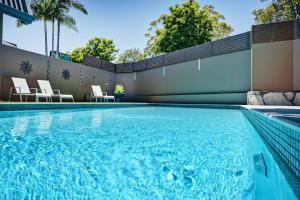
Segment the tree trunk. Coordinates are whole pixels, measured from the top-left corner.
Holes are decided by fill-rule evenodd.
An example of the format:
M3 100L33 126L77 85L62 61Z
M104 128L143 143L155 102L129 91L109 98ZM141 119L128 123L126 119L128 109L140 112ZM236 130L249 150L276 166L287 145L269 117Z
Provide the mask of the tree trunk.
M57 54L59 54L60 42L60 24L61 26L59 19L57 22L57 51L56 49Z
M45 41L45 56L48 56L48 42L47 39L48 41L47 36L47 23L45 19L44 22L44 27Z
M54 33L55 29L54 31L55 20L53 18L52 20L52 51L51 49L52 53L52 57L55 57L54 50Z

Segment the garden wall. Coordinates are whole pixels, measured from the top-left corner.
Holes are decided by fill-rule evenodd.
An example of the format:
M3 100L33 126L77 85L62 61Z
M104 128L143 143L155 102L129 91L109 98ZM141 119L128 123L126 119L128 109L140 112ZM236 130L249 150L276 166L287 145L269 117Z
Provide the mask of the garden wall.
M9 88L13 86L10 77L19 77L26 78L30 87L37 87L36 80L41 79L45 80L49 79L53 89L60 89L62 93L74 95L76 101L85 101L85 96L91 92L91 84L100 84L104 91L111 93L114 85L115 75L113 72L106 71L76 63L61 60L26 51L2 45L2 55L0 61L0 66L1 72L0 77L2 78L1 83L1 99L7 100L9 95Z
M3 59L4 61L3 54L3 48L2 44L0 44L0 99L1 101L2 86L2 67L1 66L3 66Z
M293 90L296 91L300 91L300 37L299 35L299 39L293 41ZM300 31L299 32L300 34Z
M135 101L166 102L200 103L235 103L246 104L246 93L250 90L251 76L251 51L249 50L242 51L204 58L196 60L161 67L133 73L118 73L116 76L116 82L123 84L126 90L128 99Z
M254 26L253 25L252 32L252 91L258 91L285 92L300 91L300 45L299 41L300 37L300 19L295 21L277 23Z

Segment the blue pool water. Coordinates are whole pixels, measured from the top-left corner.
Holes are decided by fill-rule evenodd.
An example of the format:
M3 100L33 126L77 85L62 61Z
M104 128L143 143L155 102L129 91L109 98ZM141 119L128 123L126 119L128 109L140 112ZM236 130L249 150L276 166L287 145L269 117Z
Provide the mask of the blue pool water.
M167 107L140 107L137 108L99 109L77 110L29 111L0 112L0 199L296 199L285 178L257 133L240 110ZM264 165L262 161L261 153L263 154L268 170L266 178Z

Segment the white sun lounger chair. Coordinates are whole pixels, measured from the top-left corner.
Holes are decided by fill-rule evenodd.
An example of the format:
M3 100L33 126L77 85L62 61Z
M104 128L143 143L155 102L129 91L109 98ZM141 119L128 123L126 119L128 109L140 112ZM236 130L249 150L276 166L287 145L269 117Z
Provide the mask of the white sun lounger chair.
M100 98L100 103L102 100L102 99L107 102L108 102L109 99L113 100L115 103L115 97L113 96L109 96L108 97L107 92L102 92L102 90L100 86L98 85L92 85L91 88L92 86L92 91L90 95L90 102L91 102L93 97L94 98L96 99L96 102L98 102L98 98Z
M42 93L50 96L51 101L52 101L52 97L58 97L61 103L63 99L69 99L73 101L74 103L74 99L73 95L67 94L62 94L61 95L60 90L52 90L52 88L49 81L47 80L37 80L38 83L41 91Z
M25 79L23 78L17 78L13 77L10 79L12 79L14 87L12 87L10 88L9 101L11 101L12 96L19 96L20 98L21 103L22 101L22 97L25 96L25 101L27 101L27 97L30 96L31 96L35 97L35 101L38 102L39 100L39 98L45 98L47 102L49 97L50 100L51 96L46 94L40 93L38 93L38 89L36 88L29 88L27 83ZM31 92L32 89L35 92Z

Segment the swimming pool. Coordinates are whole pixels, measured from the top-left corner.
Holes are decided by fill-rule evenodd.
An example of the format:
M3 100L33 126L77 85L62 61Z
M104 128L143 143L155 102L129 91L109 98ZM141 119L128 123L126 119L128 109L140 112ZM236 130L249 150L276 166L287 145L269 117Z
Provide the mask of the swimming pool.
M136 108L53 110L31 111L0 111L0 191L0 199L20 199L28 197L35 199L210 199L296 199L295 195L266 147L255 130L240 110L236 109L217 109L145 106Z

